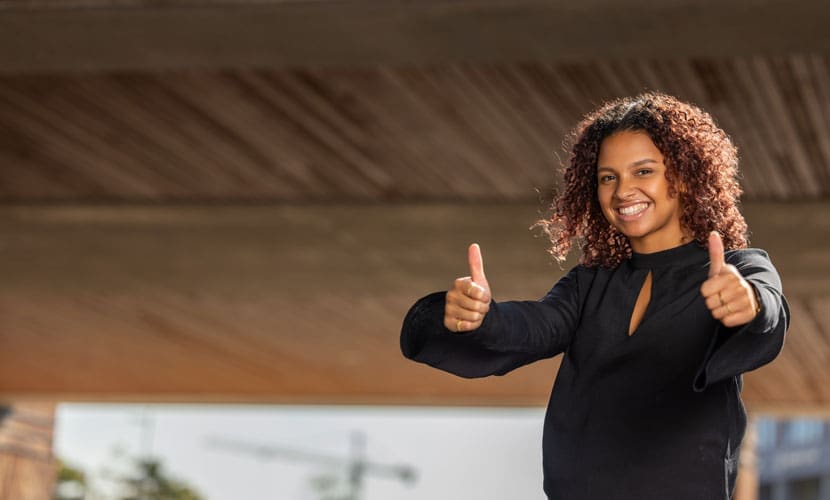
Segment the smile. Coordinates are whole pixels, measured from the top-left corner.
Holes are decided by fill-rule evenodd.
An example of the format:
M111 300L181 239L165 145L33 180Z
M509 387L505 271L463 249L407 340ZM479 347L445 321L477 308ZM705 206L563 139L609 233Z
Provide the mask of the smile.
M616 210L621 214L628 216L632 215L636 215L643 211L648 207L648 203L638 203L633 205L625 207L621 207Z

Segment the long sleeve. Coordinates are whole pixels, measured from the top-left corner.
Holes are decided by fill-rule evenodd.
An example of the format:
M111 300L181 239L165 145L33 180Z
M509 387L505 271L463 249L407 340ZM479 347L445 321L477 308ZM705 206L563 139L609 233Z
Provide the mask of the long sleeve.
M503 374L534 361L559 354L567 348L578 322L580 305L576 268L562 278L540 301L525 301L493 302L480 327L473 331L457 333L447 329L442 325L446 292L433 293L416 302L405 317L401 334L401 351L407 358L468 378Z
M757 290L761 305L761 310L752 321L739 327L727 328L719 323L703 363L694 381L694 390L701 391L712 384L760 367L772 361L782 349L790 315L788 306L782 291L781 279L765 251L757 249L730 251L726 257L727 263L735 265L743 277Z

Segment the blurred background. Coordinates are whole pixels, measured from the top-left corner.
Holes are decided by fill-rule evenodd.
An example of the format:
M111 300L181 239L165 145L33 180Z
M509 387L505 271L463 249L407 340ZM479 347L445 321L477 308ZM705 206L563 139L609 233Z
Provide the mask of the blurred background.
M766 248L782 275L793 318L785 351L774 363L746 376L744 395L753 423L742 457L738 499L830 500L830 252L830 5L823 1L454 0L3 0L0 8L0 499L284 499L541 498L541 424L558 359L541 362L502 377L466 381L404 360L397 345L402 318L413 301L466 273L466 246L480 242L495 299L538 299L564 272L546 255L544 237L528 228L543 215L557 182L564 136L583 114L609 98L657 89L695 103L712 113L741 149L745 210L754 246Z

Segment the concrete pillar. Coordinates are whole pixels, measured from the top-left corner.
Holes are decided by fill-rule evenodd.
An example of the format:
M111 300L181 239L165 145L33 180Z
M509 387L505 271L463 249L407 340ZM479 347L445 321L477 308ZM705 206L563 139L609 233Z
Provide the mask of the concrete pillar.
M0 500L52 500L56 471L52 450L55 405L51 403L14 403L0 405L0 443Z

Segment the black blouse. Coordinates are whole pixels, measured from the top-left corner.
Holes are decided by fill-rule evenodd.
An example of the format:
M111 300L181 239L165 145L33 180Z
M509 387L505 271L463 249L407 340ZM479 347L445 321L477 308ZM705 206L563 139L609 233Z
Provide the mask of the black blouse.
M738 450L746 427L746 414L740 397L742 373L769 363L780 352L790 317L778 274L763 249L726 251L726 263L734 265L759 294L762 310L750 324L728 329L712 318L699 289L708 276L708 251L694 242L654 254L635 254L615 268L576 266L539 301L493 302L479 329L458 334L443 327L444 291L421 298L405 316L401 337L401 350L406 357L464 377L501 375L531 362L564 353L545 417L543 445L544 489L550 500L638 499L730 499L737 471ZM628 329L635 302L648 273L652 272L651 300L637 329L629 337Z

